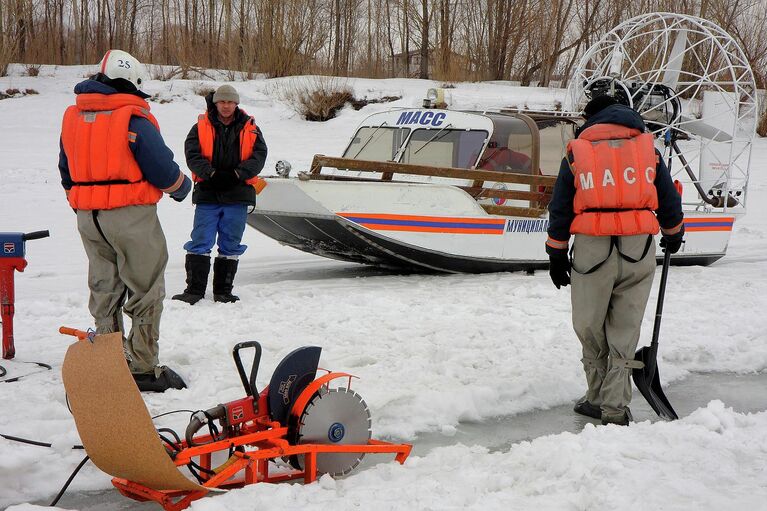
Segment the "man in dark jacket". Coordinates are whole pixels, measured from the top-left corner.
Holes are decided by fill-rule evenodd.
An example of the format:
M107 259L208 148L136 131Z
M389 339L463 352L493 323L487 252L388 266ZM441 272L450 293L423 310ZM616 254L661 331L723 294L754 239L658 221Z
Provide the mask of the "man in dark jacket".
M673 183L669 171L653 146L653 136L645 131L644 122L638 113L607 96L600 96L589 102L584 111L585 123L568 146L568 153L561 166L549 208L549 226L546 250L550 258L550 276L557 288L573 283L571 296L573 327L582 345L582 360L588 387L587 393L574 407L575 412L609 423L627 425L632 418L628 406L631 399L631 370L642 365L634 359L644 312L649 296L656 265L653 235L662 232L661 246L673 254L681 248L684 232L681 198ZM575 234L571 260L567 257L570 234Z
M68 108L63 118L59 162L61 179L69 204L76 213L78 228L88 260L89 309L94 318L97 334L124 332L123 312L131 318L131 328L123 343L128 365L140 390L162 392L170 388L181 389L186 387L184 380L170 368L159 365L159 326L165 294L164 273L168 258L166 240L157 215L156 204L164 193L181 202L192 188L190 179L180 171L171 151L164 142L141 87L145 78L144 66L128 53L120 50L109 50L103 58L97 74L75 86L76 104Z
M213 266L213 289L214 301L228 303L240 299L232 293L239 258L248 246L241 244L249 206L255 206L259 172L263 169L267 154L267 147L262 134L252 118L238 107L239 95L231 85L223 85L206 97L207 112L198 116L198 122L191 128L185 143L185 153L188 166L192 172L195 183L192 200L196 205L191 240L184 245L186 252L186 289L171 298L193 304L204 298L210 267L210 251L217 242L218 253Z

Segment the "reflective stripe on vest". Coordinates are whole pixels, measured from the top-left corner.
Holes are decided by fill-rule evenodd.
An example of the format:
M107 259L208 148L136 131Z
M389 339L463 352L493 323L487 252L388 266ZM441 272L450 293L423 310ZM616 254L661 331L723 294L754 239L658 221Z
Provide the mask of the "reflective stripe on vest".
M598 124L584 130L577 139L571 140L567 148L576 191L574 202L575 217L571 225L570 232L597 236L619 235L658 234L659 224L653 212L658 208L657 190L654 185L657 161L652 134L615 124Z
M202 156L212 163L215 134L215 129L210 120L207 113L199 114L197 125L200 148ZM247 121L239 133L240 159L241 162L250 158L253 153L253 148L257 138L257 128L253 117L248 117ZM202 181L192 172L193 180L197 182Z
M159 129L158 123L149 111L149 107L144 100L129 94L78 94L76 105L70 106L65 112L62 124L62 143L67 159L71 179L74 184L67 195L70 206L76 209L90 210L113 209L126 206L156 204L162 196L161 191L146 181L129 147L131 137L128 127L131 117L144 117Z

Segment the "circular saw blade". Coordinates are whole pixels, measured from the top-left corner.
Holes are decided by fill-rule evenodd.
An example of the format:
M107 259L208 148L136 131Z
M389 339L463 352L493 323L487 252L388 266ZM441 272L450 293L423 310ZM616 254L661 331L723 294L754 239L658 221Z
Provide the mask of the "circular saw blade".
M367 444L371 437L371 419L368 407L362 398L355 392L346 388L335 388L316 394L306 406L300 418L297 432L299 444L309 443L335 445ZM317 472L330 474L335 477L345 475L355 468L362 460L364 453L331 452L317 454ZM304 466L303 455L299 455L296 460L302 470Z

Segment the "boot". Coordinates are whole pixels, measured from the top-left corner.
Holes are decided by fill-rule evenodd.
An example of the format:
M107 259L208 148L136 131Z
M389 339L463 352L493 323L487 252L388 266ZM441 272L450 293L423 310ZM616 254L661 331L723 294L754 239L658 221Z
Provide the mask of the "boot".
M187 387L183 379L173 370L166 366L161 366L159 376L154 372L143 374L133 374L134 379L138 387L141 392L156 392L161 393L171 388L180 390Z
M203 298L206 290L208 277L210 269L210 256L206 255L188 253L186 256L185 267L187 276L186 277L187 287L183 293L172 296L172 300L179 300L187 303L193 305Z
M613 424L623 426L628 426L630 422L633 422L633 416L630 410L627 406L624 412L620 414L616 415L602 415L601 420L602 425L606 425Z
M214 272L213 277L213 293L215 302L232 303L238 301L239 297L231 294L233 287L233 283L236 273L238 265L238 260L220 257L216 257L214 263L213 268Z
M601 408L584 399L575 404L574 409L573 409L576 413L596 419L601 419Z

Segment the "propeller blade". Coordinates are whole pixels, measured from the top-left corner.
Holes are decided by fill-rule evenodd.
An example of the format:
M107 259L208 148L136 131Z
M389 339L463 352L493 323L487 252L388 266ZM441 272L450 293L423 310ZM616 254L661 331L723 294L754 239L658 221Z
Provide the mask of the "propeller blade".
M684 58L684 54L687 44L687 29L681 29L677 34L664 74L662 83L668 87L675 90L677 86Z
M732 136L726 132L697 119L681 116L675 127L692 134L718 142L727 142L732 140Z

